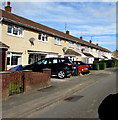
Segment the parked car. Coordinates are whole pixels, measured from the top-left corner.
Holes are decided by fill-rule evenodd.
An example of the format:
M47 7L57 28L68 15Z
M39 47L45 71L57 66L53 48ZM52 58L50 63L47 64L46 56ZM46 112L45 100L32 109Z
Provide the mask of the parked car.
M78 74L82 74L89 73L89 67L91 66L86 63L81 61L73 61L73 70L75 70L76 69Z
M13 67L8 70L9 71L22 71L23 70L23 66L22 65L18 65L18 66Z
M59 77L57 78L61 78L61 79L71 75L72 71L72 63L69 59L65 58L44 58L46 59L42 59L37 62L34 63L23 67L23 70L32 70L34 72L42 72L44 68L48 68L51 69L51 75L55 75Z

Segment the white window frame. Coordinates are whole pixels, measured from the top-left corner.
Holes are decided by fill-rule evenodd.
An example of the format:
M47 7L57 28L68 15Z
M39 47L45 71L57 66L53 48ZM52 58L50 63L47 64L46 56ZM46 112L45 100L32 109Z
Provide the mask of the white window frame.
M69 47L74 48L74 43L70 41L69 43Z
M23 28L15 25L8 24L8 27L7 27L7 33L8 35L17 36L17 37L23 37L24 36L24 29ZM14 30L16 30L17 31L17 34L14 33ZM11 26L11 30L9 31L9 28ZM10 32L11 31L11 32Z
M48 42L48 35L44 33L39 33L38 36L38 41L47 42ZM40 38L39 40L39 35L41 35Z
M14 67L15 66L23 64L22 63L22 53L17 53L11 52L7 54L7 59L9 56L10 60L10 64L8 65L6 66L8 67L12 67L10 66ZM12 57L15 56L19 56L20 57L20 61L17 61L18 64L14 65L12 65Z
M57 45L61 45L61 38L55 37L55 44Z
M79 50L81 49L81 44L76 43L78 44L76 44L76 49L80 49Z
M96 50L96 53L99 53L99 50Z
M89 49L89 47L87 46L85 46L85 50L88 51Z

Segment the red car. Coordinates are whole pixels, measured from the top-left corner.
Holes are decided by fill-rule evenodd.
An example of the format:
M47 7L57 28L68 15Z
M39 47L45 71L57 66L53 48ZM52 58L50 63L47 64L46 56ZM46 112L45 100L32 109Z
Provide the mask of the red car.
M87 63L80 61L73 61L73 69L77 69L77 73L80 75L81 74L89 73L90 64L89 66Z

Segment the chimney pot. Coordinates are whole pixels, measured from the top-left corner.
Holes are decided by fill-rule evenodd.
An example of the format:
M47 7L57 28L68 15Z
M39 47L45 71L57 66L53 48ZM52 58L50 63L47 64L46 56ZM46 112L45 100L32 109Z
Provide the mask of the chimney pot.
M7 6L10 6L10 1L8 1L7 4Z
M90 43L92 43L92 40L90 40Z
M81 35L80 40L82 40L82 36Z
M69 31L65 31L67 32L65 33L69 35L70 34Z
M7 6L5 6L5 11L10 12L11 12L12 8L11 6L10 8L10 1L8 1L7 4Z
M96 45L98 46L98 42Z

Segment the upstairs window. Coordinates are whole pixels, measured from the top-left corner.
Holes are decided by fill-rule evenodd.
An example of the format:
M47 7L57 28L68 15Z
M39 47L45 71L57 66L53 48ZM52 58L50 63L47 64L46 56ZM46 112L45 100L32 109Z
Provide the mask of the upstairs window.
M89 49L88 46L85 46L85 50L89 51L87 50Z
M81 45L80 44L76 44L76 49L81 49Z
M55 44L57 45L61 45L61 39L57 37L55 39Z
M11 33L12 33L12 26L10 25L8 25L8 31L6 32Z
M69 42L69 47L73 47L72 48L74 47L74 43L73 42Z
M43 33L39 33L38 38L38 40L45 42L49 41L48 40L48 35Z
M96 53L100 52L98 51L100 50L96 50Z
M23 28L13 25L8 25L7 33L13 35L22 37L23 35Z

